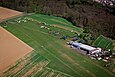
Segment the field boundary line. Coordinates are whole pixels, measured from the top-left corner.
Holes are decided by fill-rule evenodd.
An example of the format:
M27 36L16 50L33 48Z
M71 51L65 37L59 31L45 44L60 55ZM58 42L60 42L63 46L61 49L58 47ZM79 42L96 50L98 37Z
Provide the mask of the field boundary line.
M15 62L16 63L11 65L3 71L3 73L10 69L11 67L16 66L14 65L21 61L23 61L23 57L25 60L25 56L29 55L30 57L30 53L31 54L35 51L32 51L26 55ZM34 56L35 56L35 55L34 54ZM26 57L26 59L27 59L27 58Z
M23 41L10 32L4 28L0 26L0 28L4 30L13 37L18 40L26 46L32 49L33 50L35 50Z
M0 23L3 22L8 21L8 20L20 17L25 16L23 13L22 14L11 17L5 19L1 19L0 22Z
M94 45L95 44L98 39L99 41L100 36L91 44Z
M102 38L98 43L98 45L97 43L98 47L103 40Z
M38 58L37 58L33 61L31 63L30 62L28 66L25 67L29 67L29 65L30 65L36 61L36 60L40 58L39 56ZM24 69L25 71L25 68L21 70L12 77L16 77L16 75L23 71Z
M107 49L108 47L111 43L110 41L106 47Z
M32 41L33 39L27 34L22 31L19 30L20 33L23 33L24 35L31 39ZM38 53L38 52L36 52L36 49L33 48L34 49L33 51L35 52ZM43 34L49 34L44 32L44 31ZM45 56L42 57L46 58L49 61L49 59L46 58ZM37 42L34 40L34 42ZM37 44L39 44L41 46L38 42ZM39 32L41 32L42 33L40 30ZM20 26L20 25L17 25ZM41 54L39 53L39 54ZM23 28L24 28L24 27ZM24 30L24 29L23 29ZM20 40L21 40L21 39ZM28 44L27 44L28 45Z
M68 74L57 70L47 67L44 68L46 68L57 72L67 75L71 77L74 77Z

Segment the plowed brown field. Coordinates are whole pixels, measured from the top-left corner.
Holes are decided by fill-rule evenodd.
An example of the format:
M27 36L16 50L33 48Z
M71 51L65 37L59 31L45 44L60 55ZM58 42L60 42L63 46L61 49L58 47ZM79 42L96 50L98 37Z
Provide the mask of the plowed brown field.
M21 12L9 9L8 8L0 7L0 21L6 19L16 16L22 15L24 13Z
M23 42L16 37L6 30L4 28L0 27L0 72L1 72L10 65L12 64L25 55L33 50L33 49Z

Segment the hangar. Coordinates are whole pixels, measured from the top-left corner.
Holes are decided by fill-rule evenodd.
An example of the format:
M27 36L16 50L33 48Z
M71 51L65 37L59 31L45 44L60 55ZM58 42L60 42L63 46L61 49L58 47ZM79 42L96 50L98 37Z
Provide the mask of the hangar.
M71 45L79 49L81 49L87 51L87 55L88 54L98 53L101 52L101 48L97 48L87 45L80 43L76 42L72 42Z

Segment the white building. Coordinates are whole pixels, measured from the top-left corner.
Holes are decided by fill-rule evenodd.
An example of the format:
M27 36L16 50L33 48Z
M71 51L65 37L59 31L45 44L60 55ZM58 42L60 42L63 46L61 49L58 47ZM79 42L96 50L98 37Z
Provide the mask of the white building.
M97 48L87 45L80 43L76 42L72 42L72 44L71 45L77 48L87 51L87 54L91 53L89 54L97 53L101 52L101 48Z

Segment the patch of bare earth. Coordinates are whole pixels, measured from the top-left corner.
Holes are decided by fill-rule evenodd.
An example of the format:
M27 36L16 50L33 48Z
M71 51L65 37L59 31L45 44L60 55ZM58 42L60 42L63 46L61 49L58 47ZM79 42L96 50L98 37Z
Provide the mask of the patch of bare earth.
M54 24L52 25L55 27L62 28L63 29L71 31L71 30L65 27Z
M15 62L19 59L26 55L28 53L32 51L34 49L30 47L26 44L20 40L16 37L6 30L4 28L0 27L0 72L2 72L9 66Z
M2 7L0 7L0 21L2 21L2 20L10 18L15 16L19 16L23 14L22 12L17 11L6 8Z

